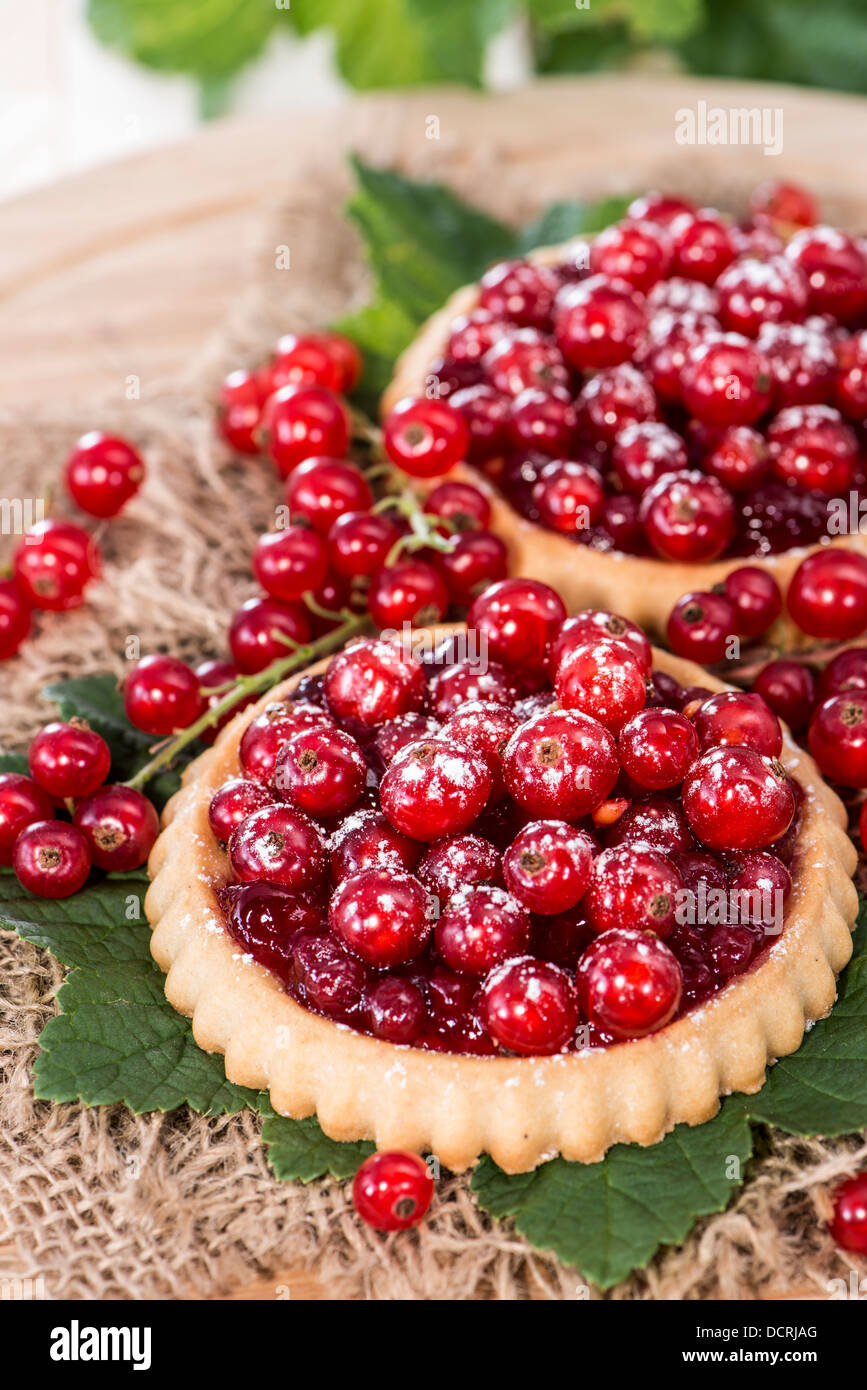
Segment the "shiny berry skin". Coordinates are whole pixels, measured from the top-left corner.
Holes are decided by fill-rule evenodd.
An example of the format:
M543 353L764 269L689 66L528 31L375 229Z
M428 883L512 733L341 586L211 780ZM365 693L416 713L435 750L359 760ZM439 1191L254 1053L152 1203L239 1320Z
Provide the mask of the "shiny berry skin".
M719 317L727 330L755 338L766 322L795 321L802 319L806 311L808 292L806 279L797 266L780 254L763 261L751 257L732 263L721 275L714 286L720 298Z
M649 293L647 303L652 310L666 309L678 315L689 313L716 316L719 306L719 297L714 289L699 281L673 276L656 284Z
M425 694L425 681L422 666L413 654L402 650L396 645L376 639L364 639L353 644L332 658L324 675L324 691L329 708L339 721L354 721L368 730L397 717L421 709Z
M686 470L688 462L687 451L683 439L664 423L653 421L644 421L627 426L617 435L612 456L615 470L621 485L626 491L640 495L666 474Z
M465 459L469 443L469 433L462 416L445 401L406 397L397 403L386 418L383 428L383 442L389 459L412 477L428 478L445 473L458 462Z
M679 197L652 191L633 200L627 208L627 216L636 221L655 223L666 228L670 226L675 219L684 213L695 214L696 210L694 204Z
M375 984L368 992L366 1004L368 1028L372 1035L393 1043L405 1045L412 1043L422 1030L426 1019L427 1011L426 1001L420 989L410 981L394 976L386 976Z
M586 530L600 519L604 503L604 489L602 479L596 469L586 464L569 460L556 460L544 466L533 489L533 499L543 523L553 529L569 535Z
M452 531L463 532L479 528L484 529L489 525L491 514L490 502L482 491L470 484L454 480L448 480L434 487L424 501L423 510L426 514L438 517L449 523Z
M268 597L255 597L246 601L233 615L229 626L228 639L232 656L239 670L245 673L255 673L262 670L276 660L289 655L295 646L304 644L310 640L310 626L306 612L299 604L282 602Z
M702 342L719 335L720 327L717 320L709 315L688 311L680 313L669 310L658 310L650 321L646 335L637 353L637 358L649 386L658 398L670 404L682 404L681 377L689 354Z
M262 880L278 884L296 893L316 889L323 878L326 862L325 850L319 831L306 816L288 806L274 805L253 812L236 826L229 840L228 848L232 873L238 882Z
M437 951L448 967L462 974L482 976L506 959L523 953L529 945L531 927L529 914L520 903L501 887L486 885L464 887L451 897L436 926L435 939Z
M793 482L811 490L834 495L845 492L853 483L858 456L858 443L853 430L841 418L838 412L827 406L813 405L792 407L783 411L769 425L767 433L769 455L774 473L785 482Z
M679 802L663 794L655 794L636 801L624 811L606 831L605 836L606 847L612 848L624 845L635 845L639 843L665 854L686 852L694 848L693 838Z
M49 518L35 525L27 531L16 550L13 561L14 578L23 601L33 608L54 611L65 611L81 605L88 582L101 574L101 559L97 545L87 532L72 523Z
M597 446L612 446L625 429L631 425L656 420L658 415L658 402L654 391L646 376L630 363L623 363L598 372L585 383L577 398L581 436Z
M554 915L572 909L583 897L589 885L595 844L587 833L562 821L532 821L515 837L503 856L503 872L506 885L512 895L528 910L543 915Z
M733 535L735 524L735 507L730 493L715 479L701 473L690 471L665 476L645 492L642 498L639 516L653 548L662 558L691 564L708 562L719 557L726 549Z
M710 449L701 460L703 469L731 492L748 491L760 485L767 477L770 467L766 442L761 434L748 426L732 426L721 432Z
M581 371L616 365L629 360L633 355L645 326L646 313L643 297L625 281L596 275L560 290L555 301L554 324L557 345L570 366Z
M7 866L11 865L14 844L19 834L30 824L51 819L54 811L53 800L38 784L29 777L16 773L0 773L0 865Z
M501 1048L523 1055L549 1055L561 1051L572 1037L578 1018L578 1013L574 987L568 974L558 966L526 956L504 962L494 970L483 983L480 1000L480 1014L484 1028Z
M577 416L575 408L567 393L560 395L534 389L530 389L521 393L512 404L508 424L510 443L515 450L530 449L552 457L567 456L574 446L577 426Z
M727 862L728 884L733 893L739 895L736 900L740 922L766 927L769 936L782 926L782 910L791 890L792 882L788 869L775 854L763 851L754 851L735 856Z
M817 698L816 680L809 668L801 663L791 660L781 659L767 663L753 681L753 691L764 699L769 708L795 732L801 730L807 723Z
M457 605L468 605L491 585L506 577L508 570L508 549L500 537L488 531L472 531L458 537L452 551L439 557L439 564L450 597Z
M360 1018L369 975L365 966L331 935L304 931L292 943L290 980L295 994L305 1006L339 1022L354 1023Z
M466 457L469 462L481 463L503 452L508 446L509 434L510 400L486 382L481 382L454 392L449 398L449 403L463 418L468 430L469 440ZM459 488L466 485L454 484Z
M336 889L329 907L329 925L332 932L353 953L367 964L380 969L405 963L421 953L431 933L432 919L430 899L423 885L411 874L393 869L371 868L343 880Z
M821 702L812 713L808 730L808 749L825 777L844 786L861 788L867 786L867 692L853 691L831 697Z
M343 815L355 805L365 787L367 767L359 746L350 735L336 728L312 728L294 734L279 750L275 763L273 786L291 805L313 817L324 819L332 819Z
M294 942L302 932L321 930L323 924L321 911L309 900L291 893L277 885L259 880L233 889L231 904L225 916L229 935L242 946L244 952L272 971L286 984L293 974L292 950Z
M779 586L773 576L768 571L756 566L743 566L729 572L723 583L724 593L734 606L736 614L737 632L741 637L754 638L767 631L783 610L783 598Z
M78 892L88 877L91 866L91 858L86 837L75 826L63 821L47 819L33 822L21 831L15 843L12 862L17 879L26 889L40 897L54 899L66 898Z
M432 564L414 557L408 557L392 566L382 569L372 582L368 595L368 611L379 629L401 630L404 624L419 626L434 624L443 618L448 608L449 596L444 580Z
M441 727L439 722L432 716L419 712L402 715L393 720L379 726L374 737L374 747L385 767L399 751L407 744L438 735Z
M124 683L124 707L127 717L136 728L155 736L164 736L187 727L203 713L204 703L197 677L186 663L170 655L154 654L140 660Z
M617 927L653 932L662 939L673 930L676 920L675 915L683 885L679 874L666 854L638 842L605 849L593 862L588 889L583 901L583 909L590 925L597 934Z
M811 320L810 325L792 324L766 324L759 331L757 345L767 359L772 378L774 405L778 408L814 403L826 403L832 395L837 366L834 347L827 333L816 326L816 320Z
M731 333L710 338L688 352L681 376L682 402L693 417L708 424L722 427L753 424L769 407L771 400L771 377L769 365L763 354L750 342L736 334Z
M30 632L31 624L31 609L25 602L14 580L0 578L0 661L8 659L15 655Z
M803 632L823 640L848 641L860 635L867 627L867 558L859 553L834 547L813 553L804 559L795 572L787 593L787 607L792 618Z
M488 384L501 396L516 398L529 389L536 389L549 393L560 387L568 389L570 382L569 371L562 354L555 344L534 330L517 330L497 342L485 355L481 364Z
M684 595L675 605L668 619L666 634L669 645L675 654L703 665L716 665L727 657L730 638L736 633L737 616L734 604L722 594L697 592Z
M486 352L508 332L510 326L505 320L494 315L484 308L478 308L471 313L460 316L451 323L447 350L447 355L450 360L460 363L478 363L484 356Z
M683 784L683 807L691 828L697 837L713 850L749 850L765 848L783 835L790 825L795 813L795 797L785 771L781 764L746 747L715 748L704 754L694 765Z
M334 393L316 385L290 386L281 388L269 397L263 409L258 434L264 449L275 463L282 477L287 478L294 468L305 461L320 456L341 459L346 453L350 436L349 418L345 407Z
M703 753L713 747L738 746L750 748L771 758L778 758L782 750L782 731L776 716L760 695L754 692L723 691L713 695L701 704L692 716Z
M373 504L373 494L367 481L360 470L350 462L324 457L313 457L307 459L292 470L287 480L285 495L293 521L302 515L320 536L326 536L337 519L347 512L367 512Z
M493 779L487 758L449 740L439 738L424 740L405 746L390 763L380 783L380 798L383 811L396 828L413 839L429 842L467 830L481 813L491 792Z
M834 1192L832 1218L828 1226L832 1238L841 1248L856 1254L867 1255L867 1173L859 1173L843 1182Z
M813 315L829 314L844 324L852 323L862 315L867 307L867 267L864 256L854 241L841 230L821 225L803 229L795 234L787 244L785 254L805 274L808 284L808 308Z
M619 731L618 748L622 767L631 779L641 787L654 791L661 791L678 786L699 754L699 740L693 723L682 714L668 708L650 708L641 710Z
M518 685L514 676L497 662L477 660L468 657L440 670L431 678L428 690L428 705L434 716L445 721L457 710L468 702L480 700L487 703L512 704L518 696Z
M328 711L311 705L286 701L272 701L248 725L242 736L239 748L239 761L245 777L269 786L273 778L276 758L280 748L295 734L305 729L335 726Z
M804 189L798 185L775 179L767 179L756 187L750 195L749 205L752 218L757 222L783 223L788 227L805 227L813 225L819 220L818 206L814 198Z
M526 261L515 260L497 263L483 275L480 284L480 308L496 318L505 319L522 327L543 328L548 324L559 282L556 275L548 266L532 264Z
M467 618L468 627L478 631L490 658L522 674L534 676L545 672L548 650L566 616L565 604L553 588L537 580L510 578L495 584L473 602Z
M617 779L619 769L614 738L597 720L573 710L538 714L516 731L505 750L504 769L507 786L513 798L535 818L574 821L589 813L608 797Z
M271 393L287 385L317 385L335 392L344 392L351 389L360 375L361 361L357 349L349 340L327 333L311 333L302 335L288 334L280 338L271 359L262 370L261 375Z
M240 369L230 373L223 381L218 391L215 408L217 428L222 437L237 453L253 456L260 452L257 436L262 410L269 393L267 385L259 373Z
M99 868L123 873L138 868L145 863L159 832L159 818L151 801L137 790L119 784L104 786L76 804L73 821L88 841L93 862Z
M374 576L382 569L392 548L400 538L400 532L384 515L368 512L346 512L335 521L328 533L328 562L335 573L345 579Z
M839 344L837 350L838 367L834 385L834 400L839 410L851 420L862 423L867 415L867 332L862 331Z
M832 696L854 690L862 691L867 690L867 647L856 647L845 650L832 659L820 674L817 686L817 696L820 701Z
M637 660L643 672L649 675L652 664L652 652L649 640L638 625L619 615L603 610L587 609L575 614L563 623L551 647L549 663L551 675L555 675L561 661L567 653L575 647L608 639L628 647Z
M449 717L442 731L443 737L486 757L493 779L491 799L501 796L504 792L503 759L510 737L521 723L521 719L509 705L480 700L470 700L459 705Z
M375 1229L387 1231L404 1230L420 1222L426 1213L433 1197L434 1185L426 1166L420 1158L413 1154L397 1152L375 1153L363 1162L354 1179L352 1192L354 1207L363 1221Z
M431 845L418 864L417 875L426 888L444 904L457 892L468 885L485 883L499 885L502 878L500 853L491 842L478 835L466 834L447 836Z
M111 756L108 746L102 737L79 720L71 723L52 722L40 730L33 739L28 752L29 769L32 777L49 796L59 801L88 795L103 784L110 772Z
M730 262L734 259L735 249L730 228L714 209L702 209L695 212L686 212L675 218L669 225L674 251L673 274L687 278L699 280L711 286Z
M261 535L253 552L252 565L254 577L269 596L280 601L299 600L306 591L314 591L324 582L328 567L328 557L324 543L314 530L302 525L290 525L286 529Z
M140 489L146 473L142 457L135 448L122 438L92 431L79 439L65 466L65 480L67 489L74 502L83 511L96 518L110 518L118 515L125 505Z
M274 799L270 792L259 782L241 778L233 778L219 787L212 797L208 809L209 824L216 839L222 844L227 843L235 827L252 812L274 804Z
M636 1038L646 1036L664 1027L673 1017L679 1005L683 986L682 972L674 953L651 933L615 927L598 936L587 948L580 960L576 977L577 988L583 1011L590 1022L619 1038Z
M644 706L646 695L645 674L637 658L627 645L607 638L573 648L564 654L558 665L555 678L556 693L561 706L590 715L615 735Z
M590 268L594 273L626 281L639 291L646 292L669 272L673 257L673 248L670 237L662 226L651 222L626 221L611 225L596 236L590 249Z
M332 879L336 883L370 868L390 868L413 871L420 857L421 846L396 830L380 811L363 810L354 812L339 824L329 839L330 864Z

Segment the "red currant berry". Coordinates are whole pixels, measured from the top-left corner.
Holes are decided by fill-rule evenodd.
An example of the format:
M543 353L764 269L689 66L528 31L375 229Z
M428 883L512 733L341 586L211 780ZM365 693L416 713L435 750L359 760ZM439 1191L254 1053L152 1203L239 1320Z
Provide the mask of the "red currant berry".
M618 927L653 932L662 939L672 931L676 923L676 912L683 889L682 879L668 856L646 845L627 844L606 849L594 860L583 906L589 923L597 934Z
M13 562L14 577L23 601L34 608L55 611L64 611L80 606L87 584L101 574L101 559L97 545L83 529L69 522L48 519L38 523L27 531L16 551Z
M272 357L262 369L261 376L267 387L269 395L285 386L316 385L337 393L344 390L344 370L331 351L327 341L321 341L318 334L299 335L287 334L279 339Z
M359 746L348 734L335 728L314 728L296 733L282 746L276 758L273 782L274 787L290 804L312 816L323 819L332 819L343 815L356 804L365 787L367 767Z
M566 392L560 395L529 388L521 393L512 404L509 420L509 434L512 448L532 450L550 457L568 455L574 445L577 426L577 415L575 407Z
M643 297L625 281L596 275L577 283L564 286L558 293L555 304L554 322L557 345L570 366L579 370L591 370L614 365L629 360L633 355L645 327L646 313Z
M832 696L855 690L862 691L867 690L867 647L855 647L842 652L832 659L821 673L818 681L817 690L818 699L823 700Z
M808 744L810 752L824 775L833 781L849 787L867 787L867 692L853 691L831 697L821 702L812 713L808 731Z
M295 938L291 950L291 981L295 993L305 1007L341 1022L351 1023L358 1020L362 1010L369 977L367 968L330 935L305 931Z
M650 321L646 335L635 355L649 387L659 399L671 404L682 405L682 375L687 359L693 350L707 340L720 338L720 325L714 317L689 311L658 310Z
M383 568L390 552L401 536L398 530L384 515L367 512L346 512L334 522L328 534L328 562L336 574L346 579L356 577L371 577Z
M664 943L647 932L613 928L599 936L588 946L579 963L576 981L582 1008L589 1021L617 1038L643 1037L664 1027L673 1017L679 1005L683 986L683 976L676 957Z
M380 969L405 963L419 955L426 945L432 929L431 901L422 883L411 874L390 868L370 868L343 880L336 889L329 908L329 928L349 950L369 965Z
M234 614L229 627L228 640L233 659L239 669L247 674L259 672L279 658L288 656L295 647L306 644L310 638L310 624L305 610L298 604L281 602L271 598L254 597L246 601Z
M300 599L305 592L315 590L324 582L328 567L328 557L323 540L309 526L293 525L283 530L262 534L253 553L252 566L254 577L269 596L277 600L290 601Z
M857 244L842 231L828 226L811 226L798 231L787 244L785 254L805 274L809 287L809 311L815 315L828 314L846 324L856 321L867 308L867 263Z
M441 727L437 719L423 713L411 713L400 716L378 727L374 740L374 745L382 761L383 766L387 766L398 752L407 744L438 735Z
M320 535L326 536L337 519L347 512L367 512L373 504L373 494L362 472L351 463L329 458L313 457L301 463L290 473L286 486L286 501L293 517L304 517Z
M263 449L275 462L281 475L285 478L301 463L320 456L341 459L347 451L350 435L349 418L345 407L334 393L319 386L290 386L281 388L268 398L262 412L258 434Z
M15 655L30 632L31 624L31 613L14 580L0 578L0 660L6 660Z
M738 634L747 638L754 638L767 631L782 611L783 600L779 585L769 572L757 566L744 566L729 572L724 582L724 592L735 607Z
M228 848L232 873L238 882L264 880L281 885L295 893L317 889L322 881L326 865L325 849L318 829L306 816L288 806L272 805L253 812L237 825L230 838Z
M218 788L211 799L208 810L209 823L216 839L222 844L227 843L235 827L252 812L274 804L274 799L271 794L261 783L235 777Z
M468 657L438 671L431 679L428 691L428 705L435 717L444 721L469 702L481 701L511 706L518 697L518 686L514 677L498 662L478 660Z
M533 489L533 500L543 523L555 530L568 534L574 534L585 531L599 520L604 506L604 489L602 479L596 469L586 464L569 460L557 460L545 465Z
M662 558L690 564L708 562L719 557L727 548L735 529L735 506L731 495L716 479L697 472L684 472L665 476L645 492L642 498L639 516L653 548Z
M838 368L834 385L835 402L842 413L855 422L862 423L867 415L867 332L863 331L840 343L837 348Z
M426 888L442 903L447 903L460 890L470 885L486 883L496 885L501 884L502 872L499 851L491 842L478 835L465 834L447 836L431 845L418 864L417 875Z
M614 801L618 814L606 832L606 846L612 848L620 846L641 844L666 854L688 851L695 847L693 838L679 802L662 795L652 795L622 809L623 802Z
M761 696L773 712L795 732L805 727L817 699L816 679L808 667L796 661L784 659L770 662L761 669L753 683L753 691Z
M568 974L558 966L526 956L504 962L487 977L481 990L480 1009L482 1022L488 1033L500 1047L522 1055L545 1055L557 1053L565 1047L573 1035L578 1016L574 987Z
M420 709L426 693L423 668L415 656L390 643L375 639L362 639L332 658L324 676L324 691L330 710L340 722L352 721L368 729Z
M501 887L481 885L468 887L452 896L436 927L435 938L437 951L450 968L463 974L483 975L508 958L521 954L527 949L530 938L530 918L524 908Z
M668 310L677 315L690 314L716 316L719 308L719 296L713 288L698 281L675 276L656 283L648 294L648 305L654 310Z
M765 322L800 321L806 312L808 291L805 275L781 254L764 261L749 257L731 264L720 276L715 286L720 298L719 316L725 328L754 339Z
M499 394L506 397L519 397L526 389L536 389L549 393L558 388L568 388L570 384L569 370L558 347L548 338L531 329L511 333L495 344L483 357L482 366L488 384Z
M656 420L658 416L658 402L652 386L646 377L630 363L624 363L596 373L586 382L577 398L580 434L598 448L614 445L618 437L631 425Z
M732 493L753 490L764 481L769 471L768 449L763 436L748 426L733 426L726 429L717 437L709 451L701 458L702 468Z
M537 715L515 731L507 747L504 760L506 784L514 800L535 818L574 821L591 812L608 797L618 777L619 767L614 739L598 721L574 710L560 710Z
M434 566L420 559L409 557L388 568L381 570L372 583L368 595L368 609L374 621L380 629L401 630L405 624L416 626L435 624L445 616L449 602L449 595L444 581Z
M438 517L447 522L453 531L462 532L486 527L490 524L491 512L490 503L484 493L472 485L457 481L449 480L437 485L426 498L423 509L426 514Z
M860 1173L843 1182L834 1192L832 1218L828 1226L831 1236L840 1247L855 1254L867 1254L867 1173Z
M480 815L492 790L493 779L487 758L457 743L440 738L425 740L405 746L390 763L379 786L382 810L397 829L414 839L428 842L466 830Z
M52 798L34 781L24 775L15 773L0 773L0 865L7 866L12 864L13 847L18 836L27 826L35 822L51 820L54 809Z
M335 884L368 868L389 868L413 871L419 859L422 847L398 832L381 812L372 810L354 811L339 824L329 840L331 874Z
M769 425L767 435L769 454L774 472L785 482L797 483L809 489L835 495L846 492L852 484L858 457L858 444L854 432L841 418L838 412L827 406L813 405L791 407L781 412Z
M713 284L728 264L734 259L735 249L730 227L715 209L702 209L695 212L683 213L672 220L669 227L674 249L673 273L686 278L699 280L709 285Z
M384 422L383 442L390 459L411 476L425 478L443 474L466 457L469 441L469 432L461 415L444 401L406 397L393 408Z
M367 995L367 1018L369 1030L374 1036L393 1043L405 1045L412 1043L423 1030L427 1014L427 1005L421 990L411 981L388 975L376 983Z
M621 763L628 776L641 787L653 791L661 791L678 786L699 754L699 741L693 723L682 714L666 708L648 708L640 711L620 730L618 744Z
M668 274L673 258L673 246L667 231L657 223L632 220L614 224L603 230L593 241L590 252L590 268L594 273L626 281L639 291L645 292Z
M722 594L697 592L687 594L677 601L668 619L666 634L669 645L675 654L703 665L716 665L727 657L730 639L737 631L737 614L733 603Z
M808 635L826 640L847 641L856 637L867 628L867 557L854 551L832 548L808 555L797 568L790 584L787 596L788 611L799 628Z
M479 363L490 348L508 333L510 326L506 321L491 314L487 309L479 308L468 314L460 316L451 323L447 352L449 358L456 362Z
M628 647L637 660L643 672L649 676L652 665L652 649L649 641L639 626L622 616L603 610L588 609L582 611L567 619L562 625L551 648L549 670L555 676L560 663L568 652L576 647L608 639Z
M795 796L782 764L745 747L722 747L706 752L694 765L683 784L683 806L690 825L696 836L713 850L742 850L763 849L781 837L790 825L795 813Z
M134 726L148 734L162 737L186 728L200 716L205 706L197 677L186 663L170 655L152 654L139 661L124 683L124 706L127 717Z
M491 799L499 798L504 792L503 759L506 747L512 734L522 721L516 712L508 705L479 700L471 700L458 706L448 719L443 729L443 737L484 756L487 760L493 779Z
M66 485L71 497L80 509L92 516L100 518L114 518L141 487L145 473L144 463L138 451L124 439L94 431L80 438L66 464L65 477Z
M804 189L798 185L775 179L768 179L757 186L750 196L750 213L756 222L782 223L787 228L812 226L819 220L819 211L815 199Z
M395 1152L375 1153L360 1166L353 1183L353 1202L360 1218L375 1229L390 1231L407 1229L422 1220L430 1205L434 1189L433 1181L423 1161L414 1154Z
M682 399L688 411L697 419L715 426L751 425L769 408L771 397L771 375L767 358L750 342L736 333L714 336L687 352L681 378Z
M503 873L508 890L529 911L547 916L566 912L582 899L589 885L595 844L587 833L562 821L532 821L516 837L506 851L503 860Z
M257 434L264 405L270 392L260 373L243 370L237 370L230 373L221 384L216 401L216 421L219 432L225 441L238 453L253 456L260 452Z
M88 843L93 862L98 868L119 872L127 872L140 867L145 863L159 832L159 818L151 801L137 790L121 785L106 785L77 804L74 813L74 824L84 835Z
M567 650L561 659L555 677L555 687L560 704L567 709L576 709L591 716L615 735L644 706L646 695L645 674L638 659L626 644L606 638Z
M480 307L494 318L508 320L522 327L544 328L548 323L559 282L553 270L545 265L535 265L525 261L504 261L495 265L483 275L480 287Z
M81 721L68 723L58 722L50 723L37 733L30 746L28 759L31 776L51 798L60 801L93 793L106 779L111 767L111 754L105 740Z
M782 750L782 731L776 716L760 695L754 692L722 691L703 701L692 716L703 752L715 747L740 746L752 749L770 758L778 758Z
M91 858L86 838L75 826L62 821L48 819L34 822L21 831L15 843L12 862L17 879L26 889L40 897L54 899L65 898L79 891L88 877L91 866Z
M617 476L623 489L639 496L664 475L686 470L688 462L687 451L683 439L665 424L653 420L629 425L619 433L615 442L612 458Z
M800 404L826 403L832 394L837 363L834 347L826 330L817 328L815 319L809 325L795 324L766 324L760 330L756 345L765 355L772 377L774 403L779 409Z
M467 622L470 629L477 630L490 658L524 675L535 676L544 673L549 647L566 616L566 609L560 596L549 586L537 580L515 578L500 580L475 600L469 611Z
M740 921L749 925L762 926L770 936L780 930L784 905L791 891L792 882L790 873L774 852L755 851L739 855L727 862L728 885L733 895Z
M652 191L633 200L627 208L627 216L635 221L655 223L667 228L683 213L695 214L696 210L694 204L677 196Z
M450 404L463 418L468 430L469 440L466 457L469 462L481 464L503 452L508 446L509 435L510 399L485 382L481 382L454 392L449 399ZM461 487L466 485L454 484Z
M306 899L289 893L277 885L257 881L241 887L235 885L226 919L229 935L241 945L244 952L275 973L284 983L288 983L292 975L292 947L301 932L322 930L323 923L320 911Z
M476 597L495 583L506 577L508 570L508 550L501 538L488 531L473 531L458 537L453 549L440 557L440 567L451 599L458 605L470 605Z
M333 727L334 721L327 711L311 704L276 701L268 704L263 711L252 720L244 731L239 748L239 761L245 777L270 786L272 782L277 754L282 746L295 734L310 728Z

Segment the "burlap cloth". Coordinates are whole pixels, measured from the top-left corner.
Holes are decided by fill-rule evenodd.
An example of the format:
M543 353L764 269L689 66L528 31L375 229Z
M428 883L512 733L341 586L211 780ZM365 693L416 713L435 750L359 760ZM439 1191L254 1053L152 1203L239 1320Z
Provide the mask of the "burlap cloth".
M492 1223L477 1208L464 1178L442 1178L432 1215L418 1231L383 1240L355 1220L345 1184L284 1185L275 1181L266 1165L257 1118L250 1114L207 1120L187 1111L136 1118L122 1107L96 1109L34 1102L31 1079L37 1036L51 1014L62 971L50 956L4 932L1 945L3 1082L0 1112L0 1277L40 1278L47 1298L217 1297L284 1270L309 1270L331 1296L382 1298L574 1298L584 1296L579 1273L536 1252L505 1223ZM325 323L368 293L358 239L338 212L350 186L347 172L319 170L282 205L258 209L249 258L249 287L220 334L177 381L146 384L140 402L84 402L75 412L0 419L1 488L5 496L35 496L54 478L74 437L92 427L126 431L147 450L148 484L123 518L104 529L105 578L82 611L44 618L19 659L0 668L0 747L20 749L48 712L37 696L50 679L97 670L124 671L124 641L138 636L142 652L163 648L192 659L221 652L228 614L254 590L249 571L250 548L281 496L269 465L234 460L214 436L209 398L223 372L257 359L280 331ZM660 1253L650 1268L608 1294L614 1298L827 1297L830 1277L848 1278L849 1264L824 1233L828 1184L867 1159L867 1142L804 1140L761 1133L745 1187L728 1212L700 1223L682 1248ZM514 221L534 214L549 200L574 194L499 159L497 149L453 140L429 148L415 176L448 178L463 194ZM372 162L404 162L398 132L382 129ZM274 275L275 246L288 243L303 274Z

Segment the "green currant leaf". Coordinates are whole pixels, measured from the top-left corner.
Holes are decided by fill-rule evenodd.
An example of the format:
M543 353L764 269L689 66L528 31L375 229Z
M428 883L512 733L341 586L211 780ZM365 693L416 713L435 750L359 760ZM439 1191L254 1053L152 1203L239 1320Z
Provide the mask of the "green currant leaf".
M87 13L89 22L97 38L108 47L116 48L145 66L161 71L191 74L208 85L235 74L247 63L260 54L280 17L281 7L272 0L89 0Z
M4 753L0 755L0 773L15 773L23 775L29 775L29 767L27 757L21 754L13 753Z
M617 22L632 31L638 39L664 41L682 37L694 31L703 20L703 0L597 0L580 5L574 0L527 0L531 22L544 32L559 34L563 31L585 29L595 26L597 22Z
M556 245L577 236L596 233L624 216L630 200L626 198L611 198L592 204L576 201L560 202L552 205L537 219L524 228L519 237L519 249L528 251L541 246Z
M352 1177L364 1159L374 1152L375 1145L367 1142L343 1143L328 1139L315 1118L295 1121L276 1115L268 1108L262 1130L262 1139L266 1146L269 1164L278 1180L308 1182L329 1175L339 1179Z
M752 1152L751 1130L742 1109L725 1102L716 1118L701 1127L678 1126L660 1143L649 1148L615 1145L601 1162L587 1165L555 1159L528 1173L508 1176L486 1157L474 1172L471 1185L481 1205L497 1218L513 1216L517 1229L537 1248L553 1251L564 1263L577 1266L585 1277L604 1289L621 1281L634 1269L647 1263L661 1244L680 1244L700 1216L723 1210L742 1181L744 1167Z

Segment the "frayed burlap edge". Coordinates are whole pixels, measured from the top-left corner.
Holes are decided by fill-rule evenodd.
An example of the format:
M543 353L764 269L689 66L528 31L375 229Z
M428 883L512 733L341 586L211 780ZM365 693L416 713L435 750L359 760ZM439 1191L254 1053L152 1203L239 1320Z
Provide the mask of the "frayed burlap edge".
M204 1119L187 1111L136 1118L121 1106L99 1109L35 1102L31 1089L39 1030L53 1013L62 972L50 956L4 932L0 957L3 1086L0 1109L0 1279L31 1280L46 1298L106 1299L215 1297L286 1270L310 1270L330 1297L452 1299L587 1298L580 1274L533 1250L507 1223L493 1223L477 1208L464 1179L441 1178L432 1215L420 1230L383 1240L356 1222L344 1184L285 1185L275 1182L266 1164L255 1115ZM129 656L163 648L194 659L221 652L227 615L254 590L249 571L250 547L282 498L267 464L235 460L213 436L210 397L225 370L258 359L280 331L320 324L365 298L365 275L355 234L336 212L350 186L347 174L336 170L294 189L287 204L260 209L248 285L225 327L180 380L145 385L141 400L92 402L66 413L0 419L5 495L34 496L51 483L73 439L92 426L127 432L145 448L150 469L146 487L121 520L104 529L105 578L82 611L45 619L19 659L0 670L0 746L19 748L47 714L38 692L50 680L95 670L123 672ZM851 1263L827 1238L828 1185L867 1160L867 1141L806 1140L761 1132L746 1184L729 1210L700 1224L681 1248L667 1250L608 1297L630 1299L830 1297L833 1279L848 1281ZM398 132L383 129L369 159L402 165L418 177L443 177L497 214L519 220L574 189L545 184L486 148L452 140L426 152L423 169L404 157ZM289 242L305 274L274 276L274 247Z

